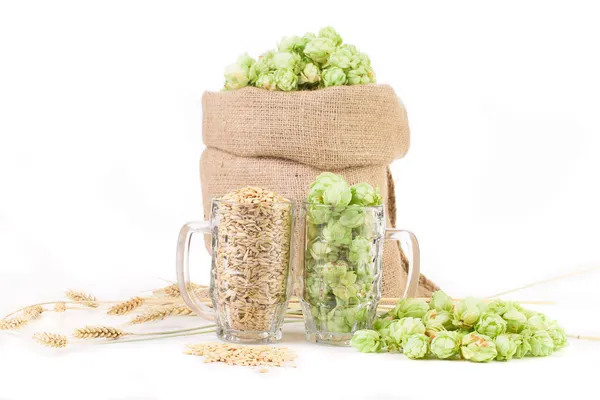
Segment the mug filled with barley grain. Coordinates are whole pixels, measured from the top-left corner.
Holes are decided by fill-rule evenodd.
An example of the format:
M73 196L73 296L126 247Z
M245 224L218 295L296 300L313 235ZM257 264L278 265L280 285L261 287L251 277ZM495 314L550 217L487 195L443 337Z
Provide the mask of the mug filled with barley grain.
M177 279L181 294L187 305L199 315L216 320L218 337L226 341L242 343L270 343L278 341L282 335L281 328L292 289L291 263L293 247L292 239L295 211L294 202L262 188L248 187L230 193L220 198L212 200L210 221L186 223L180 230L177 248ZM200 298L190 285L189 252L191 238L194 233L210 234L212 254L209 295L208 299ZM205 301L212 303L212 308L206 306Z

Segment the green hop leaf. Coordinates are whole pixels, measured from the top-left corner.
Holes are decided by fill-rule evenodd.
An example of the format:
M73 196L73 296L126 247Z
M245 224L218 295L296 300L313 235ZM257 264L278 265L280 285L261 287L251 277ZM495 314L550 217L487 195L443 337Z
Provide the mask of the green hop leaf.
M346 227L337 221L331 220L327 224L323 229L322 232L324 240L332 245L337 246L347 246L351 244L352 238L352 230Z
M277 90L277 86L276 82L275 75L274 73L267 73L259 76L255 83L256 87L262 88L264 89L274 91L272 90Z
M354 264L363 265L370 264L373 259L371 241L359 236L353 239L349 247L348 260Z
M520 311L519 312L516 308L512 308L503 314L503 318L507 323L507 332L512 333L520 333L525 328L527 323L527 319L525 315Z
M310 40L305 47L304 54L318 65L321 65L327 62L329 55L335 51L336 47L335 43L330 39L325 37L321 37Z
M298 80L297 76L292 69L280 69L275 72L275 79L277 87L278 88L283 91L291 91L297 89Z
M305 67L299 77L299 84L314 84L318 83L321 79L321 72L318 66L312 63L306 63Z
M371 330L357 330L353 335L350 341L350 345L355 348L361 352L366 353L378 353L381 349L381 338L378 332Z
M425 313L426 314L422 317L422 321L426 328L426 334L429 336L434 336L438 332L449 330L453 328L452 319L451 313L447 311L430 310Z
M558 326L553 326L555 327L550 327L548 330L548 334L549 334L553 341L555 351L560 349L566 346L568 341L567 336L565 332L562 328Z
M374 189L370 184L364 182L352 186L351 191L352 195L350 203L351 205L370 206L374 206L382 204L382 198L379 191L379 188Z
M478 299L471 297L467 297L459 302L454 311L454 318L453 323L454 325L468 330L477 324L481 315L486 311L486 307L485 303Z
M406 317L392 322L388 327L389 331L389 336L397 345L401 344L404 337L408 335L415 334L425 334L425 327L419 318Z
M341 37L335 29L331 27L324 27L319 31L318 36L320 38L325 38L329 39L333 42L335 46L339 46L341 45L343 41Z
M493 360L498 355L494 341L490 337L474 332L473 332L463 336L461 346L461 354L464 359L476 362L487 362Z
M365 215L364 208L360 206L356 205L350 205L340 214L339 222L343 225L349 228L355 228L359 227L363 225L365 221Z
M507 361L512 359L522 341L522 337L517 334L500 334L495 337L494 341L498 355L497 355L496 359L500 361Z
M408 358L415 359L419 359L425 357L429 349L430 338L424 334L413 334L404 337L402 343L403 352Z
M341 68L331 66L324 69L323 70L322 76L324 87L337 86L341 86L346 84L347 80L346 74L344 72Z
M453 312L453 303L451 298L441 290L439 290L434 292L430 301L429 306L432 310Z
M453 331L443 331L436 334L431 343L430 348L431 353L438 358L443 359L453 358L458 355L461 346L462 336L459 332Z
M547 331L541 330L537 330L530 336L529 340L531 347L530 353L534 356L547 356L551 355L554 349L554 343L552 338Z
M475 327L475 330L479 333L494 338L499 335L505 333L507 328L507 322L503 318L496 314L488 313L484 313L480 318L478 322Z
M421 318L427 313L429 309L429 305L424 300L420 299L409 298L405 298L398 301L395 307L392 311L396 318L401 319L405 317Z

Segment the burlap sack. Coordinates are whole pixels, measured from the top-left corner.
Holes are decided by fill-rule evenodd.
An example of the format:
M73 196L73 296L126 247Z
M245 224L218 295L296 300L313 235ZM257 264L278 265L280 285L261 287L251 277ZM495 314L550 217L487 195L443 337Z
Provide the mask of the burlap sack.
M244 186L260 186L274 191L299 203L305 200L310 183L324 170L343 175L350 184L367 182L374 186L379 186L387 208L387 225L393 228L396 224L396 207L393 181L388 166L394 159L402 157L409 148L409 131L405 108L392 89L385 85L360 85L289 93L268 91L252 88L220 93L206 92L203 97L203 137L207 148L202 155L200 167L205 219L209 217L211 199ZM402 295L407 277L407 259L395 241L385 241L383 260L383 297L398 297ZM422 275L417 296L429 296L436 286ZM304 252L296 248L296 271L301 263Z

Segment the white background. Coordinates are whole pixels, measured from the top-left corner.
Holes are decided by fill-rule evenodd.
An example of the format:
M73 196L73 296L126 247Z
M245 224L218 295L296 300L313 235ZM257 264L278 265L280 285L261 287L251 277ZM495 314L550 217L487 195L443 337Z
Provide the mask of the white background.
M280 37L333 25L345 39L370 55L380 83L391 84L407 106L412 135L408 157L394 163L401 226L415 231L421 240L423 272L453 296L486 296L553 276L600 265L600 197L598 173L600 169L600 65L598 12L593 2L453 2L314 1L230 2L142 1L0 1L0 314L38 300L54 300L66 287L84 288L104 298L122 298L164 284L160 279L173 279L175 238L182 222L202 218L198 165L201 151L201 92L221 89L223 68L247 50L253 57L275 46ZM84 350L55 357L27 345L25 336L0 335L0 398L34 398L52 387L65 398L76 398L94 382L119 382L94 388L89 398L162 398L175 386L180 394L204 393L219 377L226 379L231 369L207 366L179 355L181 341L125 347L112 351ZM351 352L303 346L295 335L306 354L305 371L277 371L280 393L285 382L296 388L288 397L303 396L304 385L327 384L323 392L337 399L347 392L364 399L367 392L354 386L378 387L371 398L392 398L413 381L447 396L465 394L458 373L493 372L486 366L464 365L451 369L447 363L410 363L400 355L359 367L363 357ZM548 311L574 333L600 335L600 325L574 302L592 304L600 279L598 271L579 279L568 279L514 295L519 300L556 300L560 306ZM494 376L576 369L600 349L596 344L578 342L556 358L494 365ZM428 387L423 375L435 367L446 389ZM265 375L236 371L242 382L271 384ZM379 382L350 378L364 368L383 374ZM567 393L568 387L544 381L548 394ZM42 385L31 384L40 378L23 378L27 370L37 376L54 372ZM339 377L325 378L331 356ZM132 372L128 379L114 377L111 368L125 375L128 366ZM413 385L404 392L418 398L420 390ZM87 367L95 374L81 373Z

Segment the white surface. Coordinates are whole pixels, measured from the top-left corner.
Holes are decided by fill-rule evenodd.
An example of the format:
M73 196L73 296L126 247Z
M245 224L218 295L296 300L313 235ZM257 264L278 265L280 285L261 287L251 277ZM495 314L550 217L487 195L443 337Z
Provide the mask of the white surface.
M413 140L408 156L391 165L398 182L399 221L420 236L423 272L454 296L487 295L573 270L599 265L600 192L598 186L600 131L600 88L597 11L594 2L365 2L304 0L299 2L18 1L0 3L0 309L2 313L36 300L53 299L66 287L87 289L104 298L126 297L138 291L158 286L156 277L173 278L175 237L182 222L202 217L198 167L201 144L201 93L221 87L223 67L245 51L254 56L273 47L281 36L315 30L333 24L345 39L370 55L380 83L391 84L407 105ZM332 397L363 398L368 389L373 399L439 391L450 397L480 396L479 386L491 376L501 388L522 378L525 392L539 390L559 394L591 388L590 367L597 344L576 344L558 358L482 366L456 363L409 362L393 356L370 357L343 350L303 347L298 369L260 374L205 365L179 354L183 341L85 350L54 357L4 334L0 335L0 398L38 398L52 389L71 399L85 392L89 398L166 398L181 391L202 396L220 381L230 390L247 391L246 384L231 384L234 374L245 382L268 383L279 389L266 389L283 396L285 383L293 382L292 398L320 384L319 395L335 391ZM555 316L573 332L600 335L596 320L571 319L574 298L593 305L599 281L596 275L522 293L527 299L563 300ZM557 370L573 372L574 384L548 377ZM199 249L197 264L205 266L209 257ZM460 384L470 377L476 377L475 390Z

